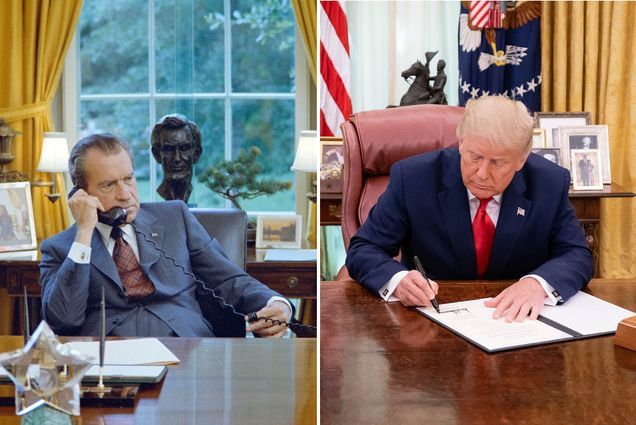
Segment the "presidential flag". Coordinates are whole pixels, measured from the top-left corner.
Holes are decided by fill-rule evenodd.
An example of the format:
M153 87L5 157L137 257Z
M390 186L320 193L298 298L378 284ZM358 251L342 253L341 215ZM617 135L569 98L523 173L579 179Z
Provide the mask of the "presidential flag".
M350 95L350 66L347 19L344 1L320 1L320 85L320 136L341 136L340 124L347 120L352 111L352 107Z
M517 2L475 0L462 2L459 23L459 103L463 107L469 99L489 95L500 95L523 102L530 111L540 111L541 57L540 25L541 2L533 1Z

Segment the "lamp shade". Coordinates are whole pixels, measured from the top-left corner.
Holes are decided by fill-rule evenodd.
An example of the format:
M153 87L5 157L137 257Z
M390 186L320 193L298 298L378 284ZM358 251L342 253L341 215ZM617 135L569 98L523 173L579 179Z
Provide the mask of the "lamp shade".
M43 172L63 172L68 171L68 164L69 154L66 136L65 133L55 132L45 132L40 159L37 170Z
M290 170L308 172L317 172L317 167L319 148L319 143L316 131L301 131L297 146L295 159Z

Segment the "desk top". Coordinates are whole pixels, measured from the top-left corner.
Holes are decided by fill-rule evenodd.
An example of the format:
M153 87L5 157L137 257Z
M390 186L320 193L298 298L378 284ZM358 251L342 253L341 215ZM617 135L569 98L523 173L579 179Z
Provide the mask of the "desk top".
M159 338L181 361L180 365L171 366L162 384L141 387L135 408L113 408L82 407L81 412L81 425L104 424L164 424L168 425L191 424L316 424L316 339L287 339L281 340L247 339L165 338ZM4 425L20 424L20 418L15 415L15 407L0 406L0 423ZM0 337L0 351L7 351L7 345L16 343L16 337Z
M488 354L419 314L397 303L387 304L354 281L322 282L321 287L321 424L359 423L384 423L495 424L512 423L553 424L632 423L636 414L636 352L613 345L613 335L493 354ZM596 279L588 287L587 293L636 311L636 281ZM456 283L440 282L440 303L497 295L508 284L499 282Z

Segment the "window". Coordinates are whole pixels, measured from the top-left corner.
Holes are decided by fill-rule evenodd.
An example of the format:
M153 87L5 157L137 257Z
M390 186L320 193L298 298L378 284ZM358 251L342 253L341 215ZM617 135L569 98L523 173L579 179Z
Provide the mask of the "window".
M292 181L295 175L289 169L294 157L296 92L295 71L295 23L290 0L84 0L79 27L79 137L98 131L107 131L126 137L133 150L138 184L142 201L161 200L155 191L162 178L162 171L150 152L150 134L155 123L168 113L180 113L197 124L202 134L203 154L195 166L192 192L189 202L200 207L226 206L226 201L199 182L197 176L220 159L234 159L240 149L255 145L261 150L260 163L263 167L262 178ZM291 211L295 209L294 188L268 197L263 196L242 202L242 208L251 211Z

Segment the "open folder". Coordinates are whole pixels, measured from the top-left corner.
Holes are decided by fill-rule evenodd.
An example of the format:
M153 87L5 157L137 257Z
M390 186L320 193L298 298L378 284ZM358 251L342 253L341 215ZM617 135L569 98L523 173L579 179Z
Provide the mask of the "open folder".
M537 320L507 323L503 318L496 320L492 318L495 309L486 307L483 302L488 298L445 304L440 305L440 314L431 307L417 308L417 311L444 327L489 353L590 337L615 333L619 322L628 317L635 316L636 312L630 311L583 292L580 292L560 306L545 306Z

